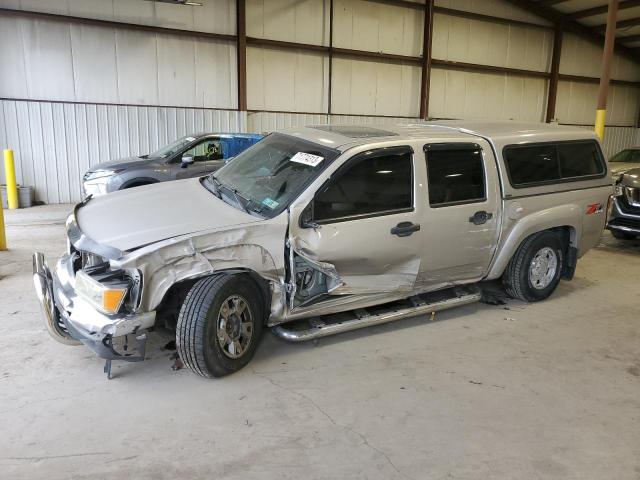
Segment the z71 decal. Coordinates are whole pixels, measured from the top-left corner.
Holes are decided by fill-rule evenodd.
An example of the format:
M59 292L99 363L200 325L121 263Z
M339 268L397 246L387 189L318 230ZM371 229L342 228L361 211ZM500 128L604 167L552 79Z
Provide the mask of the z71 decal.
M587 206L586 213L586 215L591 215L599 213L602 213L604 210L604 205L601 203L594 203L596 204L591 204Z

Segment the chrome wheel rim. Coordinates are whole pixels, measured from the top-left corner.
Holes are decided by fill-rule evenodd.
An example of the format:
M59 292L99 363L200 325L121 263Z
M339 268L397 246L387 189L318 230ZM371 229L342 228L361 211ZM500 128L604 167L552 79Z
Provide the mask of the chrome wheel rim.
M550 285L556 274L558 263L557 253L552 248L544 247L537 252L532 259L529 270L529 279L532 286L537 289L543 289Z
M216 335L219 346L225 355L230 358L235 359L241 357L246 351L251 341L253 331L253 327L251 313L248 303L244 298L238 295L232 295L225 299L222 303L218 314Z

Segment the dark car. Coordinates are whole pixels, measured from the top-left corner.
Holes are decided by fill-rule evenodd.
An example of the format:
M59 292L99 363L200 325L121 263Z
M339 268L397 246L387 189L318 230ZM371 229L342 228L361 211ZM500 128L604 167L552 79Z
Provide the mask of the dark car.
M607 229L609 229L614 237L621 239L633 239L640 235L640 168L636 168L628 171L621 175L614 186L614 194L610 202L609 207Z
M86 195L100 195L123 189L171 180L202 176L218 169L232 158L260 140L263 135L255 134L199 133L185 136L151 154L108 162L99 163L86 172L83 178L83 188Z
M610 169L613 179L617 180L620 175L631 169L636 169L640 167L640 147L634 147L625 149L617 153L609 159Z

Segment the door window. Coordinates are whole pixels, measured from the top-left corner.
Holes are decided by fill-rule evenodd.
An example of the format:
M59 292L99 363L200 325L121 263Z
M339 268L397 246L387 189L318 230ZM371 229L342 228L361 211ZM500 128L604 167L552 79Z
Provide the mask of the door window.
M183 153L183 156L193 156L195 162L203 162L211 160L218 160L223 159L223 155L222 146L220 140L216 138L210 138L205 140Z
M486 200L485 185L485 177L481 147L475 144L458 146L454 144L443 148L437 145L429 145L425 147L428 178L429 202L432 207L437 207L449 205L480 202Z
M313 207L314 220L328 222L362 216L382 215L413 209L412 150L409 146L384 148L361 153L350 159L331 181L316 194Z

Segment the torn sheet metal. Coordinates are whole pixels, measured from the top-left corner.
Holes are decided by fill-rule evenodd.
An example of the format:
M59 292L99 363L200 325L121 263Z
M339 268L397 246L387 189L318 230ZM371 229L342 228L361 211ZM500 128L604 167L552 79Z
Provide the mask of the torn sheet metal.
M287 226L284 220L276 218L266 221L201 233L184 235L153 244L134 251L119 260L110 262L113 268L136 268L141 270L144 283L139 310L144 311L156 309L165 294L172 285L183 280L200 277L214 272L230 270L245 270L252 271L271 283L273 314L280 318L284 315L285 293L284 242Z

